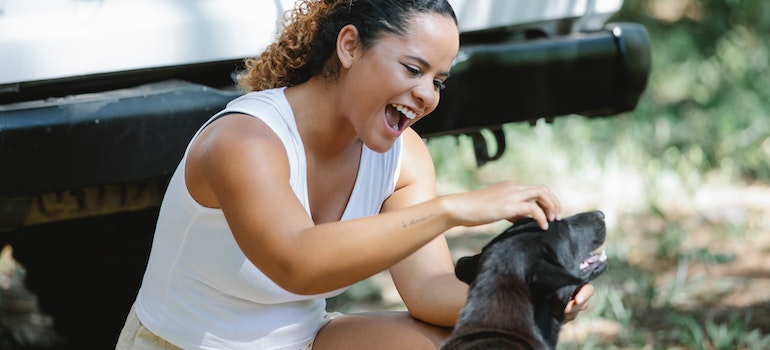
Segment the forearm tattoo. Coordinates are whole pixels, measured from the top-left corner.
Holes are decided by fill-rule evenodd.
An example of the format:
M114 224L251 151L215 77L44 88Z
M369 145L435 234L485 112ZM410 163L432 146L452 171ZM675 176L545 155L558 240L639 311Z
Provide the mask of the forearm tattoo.
M426 216L421 218L413 218L407 222L406 221L402 221L402 227L405 228L416 224L426 220L436 215L434 214L430 214Z

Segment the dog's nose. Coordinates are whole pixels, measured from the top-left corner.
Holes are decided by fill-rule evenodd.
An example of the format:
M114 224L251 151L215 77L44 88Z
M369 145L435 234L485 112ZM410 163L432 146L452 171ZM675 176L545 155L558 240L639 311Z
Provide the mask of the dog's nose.
M591 218L593 219L597 219L602 221L605 219L605 215L602 211L598 210L594 210L588 213Z

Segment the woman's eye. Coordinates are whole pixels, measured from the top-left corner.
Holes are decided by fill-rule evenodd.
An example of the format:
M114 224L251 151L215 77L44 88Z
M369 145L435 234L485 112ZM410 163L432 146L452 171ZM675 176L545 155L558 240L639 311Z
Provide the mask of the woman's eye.
M419 69L409 65L404 64L404 68L407 70L410 75L415 76L420 76L421 74L420 70Z
M412 77L420 77L422 76L422 72L419 68L406 64L402 64L403 66ZM435 91L440 91L446 88L446 87L443 81L437 79L433 81Z

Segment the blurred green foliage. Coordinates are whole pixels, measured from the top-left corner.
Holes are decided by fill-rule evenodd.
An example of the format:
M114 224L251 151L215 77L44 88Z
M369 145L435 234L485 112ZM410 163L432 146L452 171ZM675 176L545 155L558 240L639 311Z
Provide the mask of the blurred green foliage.
M623 9L613 20L642 23L650 34L653 60L652 69L647 91L633 114L639 128L653 128L650 134L655 137L638 144L651 154L660 156L665 166L676 167L684 160L702 172L717 168L744 179L768 181L770 175L770 57L770 2L751 0L626 0Z
M641 23L647 28L651 42L652 66L647 88L633 111L610 117L590 119L575 115L556 118L552 124L531 126L525 123L512 123L504 126L508 147L502 159L478 169L473 165L472 143L465 136L430 139L428 144L435 161L441 193L480 187L498 180L485 175L485 171L506 174L515 181L552 184L562 181L559 177L564 171L579 172L589 168L606 170L613 164L643 171L647 199L654 208L655 197L665 195L659 182L675 177L684 187L696 188L709 176L736 183L770 182L770 35L770 2L753 0L625 0L622 10L609 21Z

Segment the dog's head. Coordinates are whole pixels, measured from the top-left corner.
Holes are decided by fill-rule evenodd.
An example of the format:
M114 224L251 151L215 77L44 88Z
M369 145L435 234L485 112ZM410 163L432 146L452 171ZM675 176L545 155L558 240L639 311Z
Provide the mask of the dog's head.
M599 211L591 211L571 216L559 221L551 222L547 231L543 231L533 219L526 219L518 222L490 241L479 254L461 258L458 262L455 271L458 278L469 284L473 283L484 266L492 266L496 274L507 273L516 274L528 283L533 294L544 296L559 302L563 308L577 287L594 279L607 269L606 256L603 251L599 254L594 253L604 243L606 232L603 213Z

